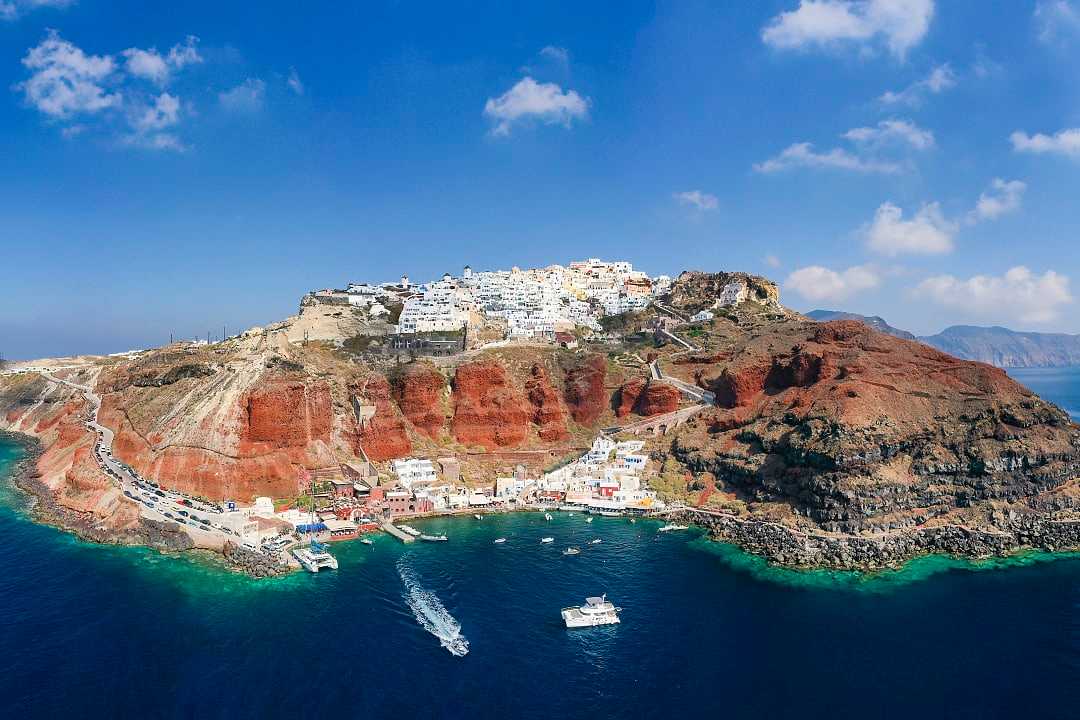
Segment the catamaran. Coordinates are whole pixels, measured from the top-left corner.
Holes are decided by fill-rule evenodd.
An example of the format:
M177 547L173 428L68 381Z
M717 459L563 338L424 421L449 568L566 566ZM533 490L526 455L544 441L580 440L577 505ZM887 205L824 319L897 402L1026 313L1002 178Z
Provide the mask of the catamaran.
M562 609L561 614L567 628L578 628L620 623L619 615L621 608L615 606L610 602L606 600L606 594L599 597L587 597L584 605L577 607L570 607Z
M309 540L309 546L292 549L292 554L303 567L310 572L317 573L323 568L338 569L338 560L328 552L326 545L318 541L316 537L317 525L314 512L314 479L312 479L312 486L311 495L312 499L310 519L306 527Z

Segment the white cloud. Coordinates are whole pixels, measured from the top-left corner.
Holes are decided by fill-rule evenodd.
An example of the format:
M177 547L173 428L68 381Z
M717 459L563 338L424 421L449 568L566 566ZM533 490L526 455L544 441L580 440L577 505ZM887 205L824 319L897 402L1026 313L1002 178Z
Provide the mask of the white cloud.
M682 205L693 206L702 211L709 210L714 210L718 208L718 198L714 195L697 190L676 193L672 196Z
M948 274L926 278L911 292L916 298L927 299L941 306L963 311L975 316L1035 323L1051 322L1057 319L1063 306L1072 303L1068 277L1049 270L1040 276L1032 273L1026 266L1015 266L1001 276L976 275L964 281Z
M495 135L508 135L513 124L529 119L535 119L547 124L560 124L569 129L573 121L585 118L588 113L589 100L572 90L563 91L556 83L538 83L531 77L525 77L498 98L488 98L483 113L495 123L491 132Z
M548 45L541 49L539 53L541 56L553 61L565 67L569 65L569 51L565 48L557 46Z
M835 148L825 152L816 152L810 142L794 143L775 157L753 166L755 171L763 173L772 173L799 167L840 169L866 173L897 173L902 169L895 163L863 158L840 148Z
M854 266L840 272L816 265L797 269L788 276L784 283L785 289L790 289L810 300L844 300L859 292L877 287L880 283L880 277L876 269L869 265Z
M1010 138L1014 151L1041 154L1058 154L1080 159L1080 128L1071 128L1062 130L1051 136L1040 133L1030 136L1023 132L1016 131L1011 134Z
M798 8L774 17L762 31L762 39L767 45L779 49L804 49L812 47L829 47L851 44L868 50L880 39L895 56L902 57L925 36L934 13L934 0L800 0Z
M198 37L188 36L183 44L174 45L164 57L154 48L147 50L136 48L129 48L122 53L126 61L126 71L133 76L161 84L167 83L170 79L172 72L192 64L201 63L202 59L197 50Z
M29 50L21 62L32 74L27 80L14 87L22 91L27 102L41 112L55 119L66 119L79 114L92 114L120 104L122 100L121 93L110 93L105 84L116 69L113 57L88 55L71 43L62 39L55 30L50 30L44 40L37 46Z
M948 63L934 67L927 77L916 81L900 91L888 91L879 97L880 102L887 105L904 105L918 108L929 94L939 94L955 86L958 78Z
M176 97L167 93L163 93L155 99L153 104L139 110L131 119L131 125L137 132L142 133L163 129L177 124L179 120L180 103Z
M305 88L295 68L291 68L286 80L287 86L297 95L304 95Z
M74 4L75 0L0 0L0 20L14 21L26 13L39 8L64 8Z
M937 202L925 204L912 219L904 219L902 209L889 202L884 202L877 210L873 221L862 230L870 249L878 253L893 257L903 254L918 254L927 255L948 253L953 250L957 224L945 219Z
M872 146L880 146L892 143L899 143L908 145L917 150L924 150L933 147L935 143L933 133L905 120L892 119L882 121L875 127L861 127L850 130L843 135L844 138L856 143Z
M765 256L764 260L767 265L772 268L778 268L781 266L781 262L779 258L774 254L769 254Z
M1080 8L1067 0L1043 0L1037 3L1034 13L1034 20L1039 40L1047 44L1054 44L1063 43L1073 39L1080 38Z
M259 111L263 105L265 94L265 82L256 78L248 78L242 83L226 91L220 92L218 96L220 104L228 111L240 113L251 113Z
M1009 182L996 177L992 182L989 190L981 193L975 207L968 215L968 223L972 224L982 221L990 221L995 220L1001 216L1015 211L1020 208L1026 187L1025 182L1014 180Z

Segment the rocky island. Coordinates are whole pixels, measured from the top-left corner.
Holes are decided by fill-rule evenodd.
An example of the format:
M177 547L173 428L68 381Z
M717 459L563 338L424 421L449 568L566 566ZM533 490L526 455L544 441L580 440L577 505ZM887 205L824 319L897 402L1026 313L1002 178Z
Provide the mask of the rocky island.
M774 282L742 273L686 272L665 286L650 279L647 300L613 313L597 307L595 323L524 336L507 329L506 316L472 307L459 332L402 332L415 293L404 278L389 297L350 303L348 290L305 296L298 316L213 343L179 343L118 356L68 358L15 365L0 378L0 428L31 441L35 449L19 482L37 497L40 517L95 541L145 544L173 551L199 547L221 553L255 574L269 573L238 543L152 517L101 469L92 419L111 432L115 459L157 486L214 502L293 499L304 493L303 478L357 463L384 477L395 458L453 458L465 486L487 487L509 468L532 478L583 453L598 434L643 440L652 468L648 485L671 507L670 516L703 525L716 537L783 565L855 569L891 568L926 552L979 558L1030 549L1080 549L1080 430L1061 409L1041 399L993 366L955 358L918 342L881 333L857 321L815 322L783 307ZM442 282L468 288L466 277Z

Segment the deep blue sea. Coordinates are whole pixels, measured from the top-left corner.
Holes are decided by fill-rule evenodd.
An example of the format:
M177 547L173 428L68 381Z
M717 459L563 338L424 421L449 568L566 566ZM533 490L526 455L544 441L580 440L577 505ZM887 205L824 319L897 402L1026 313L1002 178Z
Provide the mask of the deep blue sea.
M1063 368L1035 368L1009 369L1008 374L1022 384L1030 388L1044 398L1057 404L1069 413L1075 421L1080 421L1080 367L1067 367Z
M191 555L171 557L147 550L90 545L26 519L24 498L3 481L0 488L0 713L1 718L465 718L476 720L511 718L1077 718L1080 712L1080 558L1036 555L976 565L940 557L919 559L900 571L875 575L781 571L694 532L658 534L654 522L558 515L550 523L538 514L433 520L416 526L450 536L449 543L403 545L392 539L334 545L340 571L253 582ZM623 609L622 625L570 632L562 626L558 609L603 591ZM0 477L19 452L13 445L0 445ZM1070 395L1039 390L1067 407ZM468 644L468 654L456 657L447 647ZM560 554L570 544L583 548L575 558Z

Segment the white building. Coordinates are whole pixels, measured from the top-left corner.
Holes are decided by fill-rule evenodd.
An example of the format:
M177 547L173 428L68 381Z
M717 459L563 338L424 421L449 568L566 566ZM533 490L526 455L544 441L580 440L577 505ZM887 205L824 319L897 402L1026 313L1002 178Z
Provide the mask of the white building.
M708 322L713 320L715 316L711 311L703 310L690 317L691 322Z
M436 471L431 461L427 459L411 458L393 460L393 468L400 484L409 491L417 488L429 486L437 481Z

